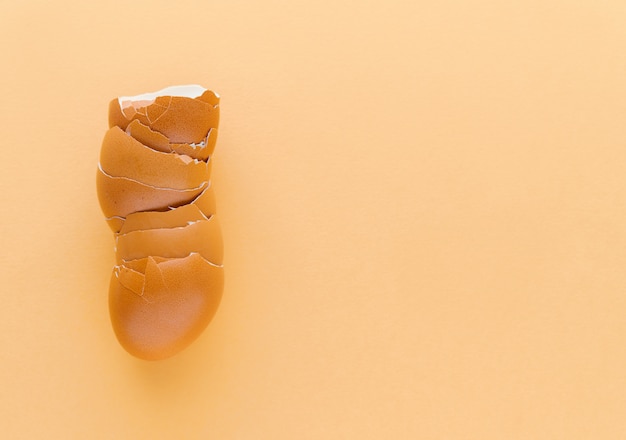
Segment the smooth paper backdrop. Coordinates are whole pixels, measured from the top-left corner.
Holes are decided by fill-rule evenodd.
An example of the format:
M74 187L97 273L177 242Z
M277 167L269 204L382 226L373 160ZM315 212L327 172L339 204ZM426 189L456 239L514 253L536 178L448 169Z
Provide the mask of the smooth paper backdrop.
M622 439L626 437L626 8L624 0L424 1L159 1L4 1L0 1L1 96L0 223L0 428L3 438L173 439ZM170 361L148 363L131 358L119 346L110 327L107 306L108 279L114 262L113 241L96 201L95 174L110 99L187 83L199 83L222 94L222 121L212 174L226 246L226 287L223 302L211 326L193 346Z

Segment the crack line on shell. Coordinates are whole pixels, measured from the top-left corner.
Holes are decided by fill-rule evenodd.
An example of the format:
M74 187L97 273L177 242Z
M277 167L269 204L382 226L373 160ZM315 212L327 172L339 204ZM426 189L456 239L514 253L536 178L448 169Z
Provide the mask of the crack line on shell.
M211 188L211 180L207 181L207 187L203 191L190 201L181 203L180 205L169 205L161 210L155 209L145 210L139 211L135 211L127 215L138 213L146 213L157 212L161 213L166 212L191 204L195 204L205 193L207 191ZM108 221L117 219L125 221L127 217L115 216L105 217L105 221ZM200 208L200 211L207 220L215 214L212 214L207 218L203 211Z
M160 257L165 258L169 261L170 260L183 259L188 258L193 255L198 255L203 261L212 266L216 268L222 268L224 267L223 263L219 264L214 263L208 260L198 252L193 251L183 257ZM121 264L115 266L123 266L127 263L135 262L140 260L144 258L150 258L148 257L144 257L140 258L132 259L129 260L123 259ZM157 263L157 265L159 264L161 263Z
M172 96L169 96L169 101L167 106L165 109L154 121L150 122L151 125L157 122L162 116L166 114L169 109L170 109L173 98ZM147 110L146 113L147 115ZM161 107L163 107L162 105ZM169 138L168 139L169 141Z
M197 220L193 221L188 221L186 225L182 226L168 227L163 227L148 229L139 229L132 231L127 232L123 234L119 233L115 233L115 240L117 244L119 238L131 234L141 232L145 232L159 230L174 230L187 228L191 226L195 225L200 222L204 222L209 221L215 217L215 214L211 215L207 218L199 208L198 210L204 219ZM169 210L164 212L170 212Z
M186 166L187 165L192 162L195 164L199 164L202 163L207 164L210 157L205 160L195 158L187 154L180 153L172 149L171 151L167 152L155 149L150 146L145 144L140 140L133 136L131 134L117 126L113 126L110 130L118 129L127 136L133 140L152 153L159 155L161 155L165 158L167 156L176 158L184 162L185 158L189 158L189 162L185 162ZM170 143L169 145L185 145L183 144L174 144Z
M188 192L192 192L200 189L204 187L206 188L209 180L203 181L201 185L193 188L182 189L178 189L165 187L159 187L148 184L134 179L122 176L114 176L109 174L103 170L100 163L98 165L99 170L106 176L113 179L122 179L130 181L153 189L160 190L165 190L179 192L183 193Z

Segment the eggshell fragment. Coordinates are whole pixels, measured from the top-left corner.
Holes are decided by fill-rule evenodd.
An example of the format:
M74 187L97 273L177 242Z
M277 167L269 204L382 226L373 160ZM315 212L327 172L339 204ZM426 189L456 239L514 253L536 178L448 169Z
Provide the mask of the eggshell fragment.
M213 153L217 138L217 128L211 128L200 143L170 143L167 137L160 133L143 124L138 120L135 119L126 126L126 133L145 145L155 150L167 153L174 152L182 155L186 155L196 159L206 161Z
M111 128L116 125L124 130L132 120L136 120L167 137L170 143L199 143L204 139L211 128L217 128L219 121L219 98L212 92L205 91L201 93L202 88L193 90L192 97L186 96L188 89L199 86L181 86L181 88L164 89L163 91L132 97L119 98L110 102L109 110L109 124ZM184 96L176 96L177 92Z
M129 214L120 231L120 235L139 230L144 230L164 228L174 228L187 226L190 222L194 222L207 219L199 208L193 204L188 204L166 211L154 211L140 212Z
M152 130L148 126L143 124L138 120L134 120L129 123L125 130L127 134L131 136L143 144L155 150L168 153L172 152L168 138L164 135L156 131Z
M145 280L145 265L141 271L137 271L129 267L125 266L115 266L114 269L114 274L118 279L121 284L126 288L132 291L138 295L143 295L143 291Z
M198 208L205 219L207 219L216 213L216 206L215 195L212 186L210 186L210 181L208 186L194 199L190 202L185 202ZM131 230L146 229L150 229L150 227L144 227L142 219L136 222L137 226L133 225L131 229L122 230L127 219L121 217L115 216L106 219L109 226L115 233L125 233ZM143 218L143 215L166 212L182 207L189 206L186 204L178 206L169 206L163 210L138 212L128 215L128 219L133 216L137 219Z
M98 191L98 196L101 208L106 217L121 217L125 218L128 214L139 211L160 210L190 202L208 186L208 181L196 188L178 190L166 188L158 188L141 183L134 180L122 177L113 177L98 169L96 180Z
M125 234L117 234L116 239L116 254L118 263L130 260L140 259L156 255L169 258L181 258L193 253L198 253L205 259L214 264L222 264L223 258L223 246L219 224L214 216L206 220L199 220L182 227L164 228L131 231Z
M215 128L211 128L202 142L198 143L174 143L169 145L175 153L187 155L200 160L207 160L213 153L216 143L218 130Z
M199 208L206 218L210 217L216 213L216 202L213 188L210 184L198 197L191 202Z
M197 187L209 179L211 163L195 160L187 156L174 153L164 153L147 147L127 134L118 127L113 127L106 132L101 149L100 162L101 167L106 174L115 177L125 177L151 186L183 190Z
M110 228L115 232L119 232L121 228L122 228L125 221L125 219L121 217L115 216L105 219Z
M198 337L213 317L221 299L223 287L223 268L211 264L196 253L184 258L166 259L146 258L143 264L145 271L142 279L136 275L137 271L117 269L112 273L109 295L110 316L115 333L120 343L128 352L137 357L148 360L157 360L170 357L186 347Z

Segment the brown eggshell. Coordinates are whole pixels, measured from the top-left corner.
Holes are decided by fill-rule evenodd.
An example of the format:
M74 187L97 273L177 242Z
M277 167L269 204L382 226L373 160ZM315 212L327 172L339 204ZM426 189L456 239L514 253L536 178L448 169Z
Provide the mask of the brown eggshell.
M182 227L141 230L137 230L116 236L116 253L118 264L124 261L140 259L150 256L159 256L169 258L181 258L193 253L198 253L209 262L216 264L222 264L223 256L223 245L220 227L215 215L207 220L199 220Z
M170 96L166 95L158 96L159 92L147 95L154 95L154 98L146 98L146 95L141 95L121 98L111 101L109 108L109 121L110 127L117 126L124 130L132 120L136 120L167 137L170 143L199 143L204 139L211 128L217 128L219 121L219 97L212 92L206 91L199 96L195 98L183 96Z
M122 266L115 266L118 267L123 267L142 274L146 273L146 268L149 258L142 258L144 259L125 261ZM152 259L158 264L162 263L166 261L173 260L172 258L169 258L157 256L151 256Z
M111 277L109 300L111 319L115 333L122 346L132 355L147 360L164 359L177 353L196 339L213 317L221 298L223 287L223 246L220 228L215 215L215 196L209 181L219 119L219 95L196 85L169 87L158 92L128 97L123 96L111 102L109 109L110 129L104 137L97 179L98 197L108 224L116 233L116 257L118 262Z
M207 219L216 213L216 203L214 191L209 181L209 187L206 188L196 199L191 202L199 208L202 212Z
M213 153L216 144L218 128L211 128L201 143L170 143L167 137L160 133L141 123L139 120L135 119L126 126L126 133L128 134L146 146L158 151L167 153L172 152L189 156L195 159L206 161Z
M187 226L190 222L194 222L207 219L197 205L193 204L188 204L166 211L155 211L139 212L128 215L120 232L120 236L134 231L166 228L174 228Z
M184 154L200 160L207 160L213 153L216 144L218 129L216 128L211 128L202 142L198 144L180 143L170 144L170 148L175 152L179 154Z
M214 92L210 90L206 90L204 93L196 98L195 99L202 101L211 105L214 106L218 105L220 99L218 95Z
M155 150L168 153L172 152L168 138L164 135L151 129L137 120L132 120L125 129L125 132L143 144Z
M109 127L111 128L117 126L125 131L130 121L126 117L122 112L118 98L114 100L110 101L108 114L109 118Z
M143 291L145 280L145 265L141 272L133 269L126 266L115 266L114 269L114 274L122 285L126 288L132 291L138 295L143 295Z
M106 132L102 145L100 159L100 166L105 173L114 177L125 177L150 186L183 190L197 187L209 179L211 164L203 161L195 160L185 155L156 151L142 144L127 134L118 127L113 127Z
M147 262L148 262L149 258L145 258L138 260L133 260L125 262L122 266L116 266L116 268L121 267L143 274L145 274ZM168 260L167 258L159 257L149 257L158 263L163 261ZM143 286L141 290L143 292ZM126 286L129 288L131 287ZM134 291L137 292L139 291Z
M115 270L111 278L109 297L110 316L115 333L121 345L132 355L147 360L158 360L172 356L186 347L198 337L212 319L220 302L223 288L223 268L211 264L196 253L184 258L166 259L145 258L145 275L141 284L141 275L137 277L138 272L130 270L124 272L120 269ZM136 292L141 287L141 295Z
M125 219L121 217L118 217L114 216L116 217L107 218L105 219L110 228L115 232L119 232L123 226Z
M131 213L140 211L163 210L171 206L179 206L195 199L209 185L207 181L198 187L184 190L177 190L165 188L157 188L123 177L111 177L99 169L97 173L96 181L99 203L106 218L119 217L124 218Z
M216 213L216 204L215 195L212 187L209 181L209 186L193 200L188 204L197 206L205 219L207 219ZM120 217L111 217L106 219L108 226L115 232L125 233L130 232L129 228L123 231L122 230L127 219ZM179 207L169 206L163 211L148 211L129 214L128 218L135 216L140 219L146 214L168 212L172 210L184 207L189 205L183 205ZM138 226L133 225L131 230L150 229L149 227L142 227L142 221L139 221L135 224Z
M206 103L200 101L182 97L158 97L153 104L145 107L145 115L139 112L134 118L167 136L171 143L189 143L200 142L204 139L210 128L217 127L219 120L219 106L214 107Z

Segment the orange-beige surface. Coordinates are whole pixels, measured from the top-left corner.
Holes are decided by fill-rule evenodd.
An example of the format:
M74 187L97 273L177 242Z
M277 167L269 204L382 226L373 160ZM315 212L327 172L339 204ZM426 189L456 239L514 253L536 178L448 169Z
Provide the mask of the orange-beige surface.
M0 164L0 430L6 439L581 439L624 439L626 435L626 10L623 0L407 1L181 1L43 2L0 2L1 157ZM221 118L213 171L218 213L224 234L226 283L222 303L211 325L191 347L169 360L151 363L132 358L119 346L111 329L107 306L108 281L114 261L113 238L99 208L95 188L97 163L111 98L194 82L221 93Z

